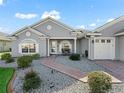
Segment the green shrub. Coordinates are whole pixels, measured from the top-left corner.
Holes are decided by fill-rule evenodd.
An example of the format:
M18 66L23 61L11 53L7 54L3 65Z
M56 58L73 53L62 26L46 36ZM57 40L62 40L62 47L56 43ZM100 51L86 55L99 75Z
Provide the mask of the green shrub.
M80 54L73 54L68 58L75 61L77 60L80 60Z
M22 56L18 58L17 61L18 67L24 68L30 66L32 62L32 57L30 56Z
M36 60L40 58L40 55L38 54L34 54L33 53L32 58Z
M7 64L8 63L14 62L14 60L11 55L10 53L5 53L1 55L1 60L5 60Z
M112 84L111 83L112 81L110 76L102 72L98 71L94 72L93 72L88 75L88 83L92 93L105 93L109 91L111 88L112 90Z
M1 55L1 60L7 60L11 58L11 54L9 53L5 53Z
M26 90L26 92L32 89L36 89L40 87L41 83L41 79L40 78L35 72L31 71L32 72L27 73L24 79L23 88L25 92Z
M29 79L34 77L37 76L37 73L33 71L28 72L25 76L25 79Z
M9 63L14 62L14 58L10 58L6 60L6 63Z

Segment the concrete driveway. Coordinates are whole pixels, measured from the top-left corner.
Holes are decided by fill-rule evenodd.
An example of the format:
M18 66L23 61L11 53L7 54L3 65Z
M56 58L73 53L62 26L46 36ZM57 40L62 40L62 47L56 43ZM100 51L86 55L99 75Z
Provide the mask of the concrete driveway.
M109 72L110 73L117 78L124 82L124 62L120 61L107 60L103 60L101 61L95 61L95 63L107 69Z

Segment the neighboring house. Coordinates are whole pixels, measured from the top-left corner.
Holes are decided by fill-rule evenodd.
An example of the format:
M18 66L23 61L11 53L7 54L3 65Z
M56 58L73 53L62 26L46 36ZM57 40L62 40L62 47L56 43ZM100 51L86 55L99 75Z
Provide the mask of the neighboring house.
M124 31L123 33L124 26L123 28L124 21L124 17L121 17L100 27L96 29L92 32L84 30L79 30L81 29L76 30L52 18L49 17L37 23L21 29L13 34L12 37L12 56L15 57L16 57L29 54L39 53L41 57L42 56L49 56L52 54L57 54L70 53L68 54L75 53L79 53L83 56L88 56L88 59L94 60L97 59L105 59L120 60L124 60L124 48L123 50L124 44Z
M7 36L7 34L0 32L0 52L4 52L8 51L6 52L10 51L11 45L11 38L10 40Z

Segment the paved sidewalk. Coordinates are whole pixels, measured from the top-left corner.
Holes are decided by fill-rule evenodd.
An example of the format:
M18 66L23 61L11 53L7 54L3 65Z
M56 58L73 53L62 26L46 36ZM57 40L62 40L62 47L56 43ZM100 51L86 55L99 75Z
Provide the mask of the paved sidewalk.
M56 70L63 73L68 75L72 77L81 81L83 81L81 79L85 77L87 74L88 73L82 72L80 70L70 67L63 65L59 63L54 62L55 60L55 56L51 56L53 57L49 57L48 60L47 58L45 62L42 62L42 64L48 67Z

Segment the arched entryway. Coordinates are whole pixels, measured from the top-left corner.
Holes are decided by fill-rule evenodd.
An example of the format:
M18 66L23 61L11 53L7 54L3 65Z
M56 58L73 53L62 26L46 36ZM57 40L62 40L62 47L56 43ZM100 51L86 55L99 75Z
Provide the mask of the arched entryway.
M67 40L62 41L60 42L59 51L62 53L71 53L72 51L72 44Z

